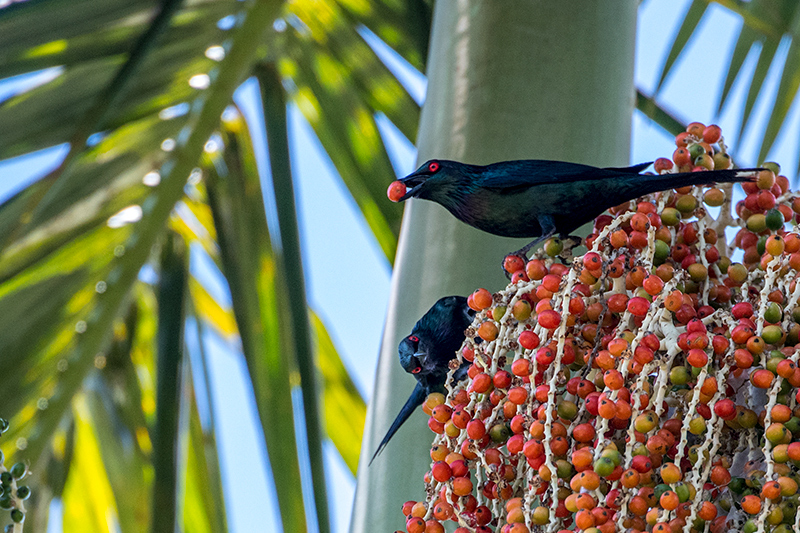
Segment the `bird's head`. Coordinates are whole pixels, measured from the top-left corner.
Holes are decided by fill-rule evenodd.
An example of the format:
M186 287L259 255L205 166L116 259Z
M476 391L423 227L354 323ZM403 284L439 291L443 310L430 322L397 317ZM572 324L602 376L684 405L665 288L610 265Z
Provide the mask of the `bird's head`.
M417 375L423 372L423 363L427 358L427 352L425 347L419 336L411 334L404 338L399 345L399 354L401 365L406 372Z
M399 180L410 189L397 201L403 201L410 198L420 198L432 200L436 200L438 196L456 187L460 179L464 174L465 168L470 166L453 161L436 159L427 161L414 172Z
M405 371L413 375L419 382L426 383L437 376L446 374L448 368L440 366L435 359L437 358L430 356L436 349L431 340L426 339L417 335L411 334L403 339L399 346L399 353L401 365Z
M414 375L419 380L445 374L448 369L442 363L443 353L448 361L464 340L464 331L472 321L476 311L469 308L463 296L448 296L440 299L417 324L411 334L402 339L398 348L401 365L405 371Z

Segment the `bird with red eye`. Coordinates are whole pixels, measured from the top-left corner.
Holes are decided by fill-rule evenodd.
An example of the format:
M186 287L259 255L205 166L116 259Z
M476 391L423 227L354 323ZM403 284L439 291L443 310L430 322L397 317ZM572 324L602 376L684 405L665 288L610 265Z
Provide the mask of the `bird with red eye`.
M531 248L553 236L565 237L609 208L650 193L689 186L719 183L755 181L761 168L739 169L719 169L706 171L657 174L642 173L652 163L646 163L625 167L598 167L561 161L533 160L504 161L482 166L441 159L428 161L407 176L391 183L388 192L389 198L396 202L417 198L438 203L462 222L486 232L503 237L534 238L530 243L512 254L524 258Z
M475 313L467 304L466 298L459 296L448 296L438 300L416 324L409 335L402 339L398 347L398 353L401 365L405 371L413 375L417 382L413 391L381 442L372 459L373 461L401 426L431 392L443 392L451 360L455 358L465 338L465 331L472 322ZM459 381L465 378L470 363L466 360L453 376L453 381Z

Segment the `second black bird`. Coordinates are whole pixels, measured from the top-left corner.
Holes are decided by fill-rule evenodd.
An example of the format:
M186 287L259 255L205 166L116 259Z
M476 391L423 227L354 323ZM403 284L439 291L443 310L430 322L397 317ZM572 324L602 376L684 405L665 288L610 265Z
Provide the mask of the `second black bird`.
M449 369L449 362L456 357L456 352L461 346L465 338L465 331L471 323L475 312L467 306L467 298L459 296L448 296L438 300L416 324L409 335L400 342L398 349L401 366L416 378L417 383L413 391L381 442L372 459L378 455L401 426L431 392L445 392L444 387ZM454 374L453 380L457 382L465 377L469 363L465 362Z
M722 170L658 175L640 174L651 162L622 168L602 168L566 162L541 160L522 160L501 162L485 166L472 165L446 160L431 160L400 181L411 188L399 201L411 198L421 198L439 203L461 221L479 229L499 236L537 238L516 253L524 255L530 248L556 234L565 237L609 208L650 193L691 185L751 181L761 169Z

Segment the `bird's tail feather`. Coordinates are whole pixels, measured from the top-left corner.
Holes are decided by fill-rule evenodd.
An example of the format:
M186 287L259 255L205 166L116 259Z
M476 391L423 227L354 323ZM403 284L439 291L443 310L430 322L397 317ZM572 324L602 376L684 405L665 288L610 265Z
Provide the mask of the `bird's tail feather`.
M673 188L677 188L686 186L707 185L714 183L747 182L751 182L756 180L759 172L764 168L750 168L748 169L734 169L679 173L673 173L657 175L642 175L642 179L640 183L649 185L643 188L647 191L641 194L647 194Z
M650 162L642 163L627 167L607 167L603 169L605 170L614 171L622 173L627 173L638 174L643 171L653 163L651 160Z
M417 407L421 405L427 396L427 392L424 386L419 383L417 383L411 395L393 422L387 433L381 442L370 461L370 465L387 444L393 436L402 425L411 415Z

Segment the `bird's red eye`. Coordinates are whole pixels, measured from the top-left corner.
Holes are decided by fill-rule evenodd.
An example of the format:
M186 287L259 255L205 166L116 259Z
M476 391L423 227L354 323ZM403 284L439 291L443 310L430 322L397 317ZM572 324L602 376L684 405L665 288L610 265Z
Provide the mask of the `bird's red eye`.
M416 367L413 371L412 369L412 373L415 374L419 373L421 371L421 367Z
M419 338L416 336L410 336L409 339L410 341L415 342L419 342Z
M438 171L440 167L439 163L434 161L434 162L429 163L428 168L430 172L434 173Z

